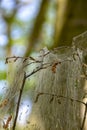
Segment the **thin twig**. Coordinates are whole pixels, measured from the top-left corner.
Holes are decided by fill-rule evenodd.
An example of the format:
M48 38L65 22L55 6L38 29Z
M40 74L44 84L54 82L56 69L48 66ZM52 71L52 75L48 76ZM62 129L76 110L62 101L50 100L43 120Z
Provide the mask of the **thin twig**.
M15 130L17 121L19 110L20 103L22 94L23 93L23 89L25 84L26 78L26 73L24 73L23 83L22 84L19 95L18 101L17 105L15 118L13 124L13 130Z
M39 61L34 58L30 56L31 57L24 57L16 56L12 56L10 57L6 57L5 63L7 64L9 61L9 60L13 59L15 63L18 59L23 59L23 62L27 61L25 60L30 60L38 62Z
M27 78L34 74L40 70L45 69L51 66L51 64L48 64L48 66L43 66L47 64L43 64L39 67L38 67L30 73L31 74L26 75L26 79Z
M63 98L67 99L71 101L75 101L81 103L86 106L86 103L83 102L77 99L72 98L61 95L54 94L45 92L38 92L37 97L36 95L35 104L38 100L39 96L44 95L44 94L47 95L53 96L59 98Z

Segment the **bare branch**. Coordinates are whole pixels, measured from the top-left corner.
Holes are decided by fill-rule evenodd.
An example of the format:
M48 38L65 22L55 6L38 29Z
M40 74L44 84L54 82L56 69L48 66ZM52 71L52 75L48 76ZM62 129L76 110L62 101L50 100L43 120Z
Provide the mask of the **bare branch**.
M21 98L23 91L26 79L26 73L24 73L24 76L22 86L21 85L19 96L17 106L15 118L13 124L13 130L15 130L17 120L19 111L19 109Z

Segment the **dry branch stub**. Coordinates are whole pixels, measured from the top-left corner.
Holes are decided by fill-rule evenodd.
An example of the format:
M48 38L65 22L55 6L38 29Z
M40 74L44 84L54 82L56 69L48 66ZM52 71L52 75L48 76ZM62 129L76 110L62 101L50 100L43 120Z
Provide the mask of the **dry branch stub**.
M32 111L30 117L30 129L33 130L38 130L36 129L45 130L80 130L81 126L81 102L74 101L77 100L82 100L82 98L84 94L83 90L84 80L80 76L82 73L82 64L81 64L83 60L83 53L80 49L74 50L72 47L71 49L67 47L65 48L57 49L51 52L46 56L45 55L43 63L47 62L54 65L55 63L59 63L55 65L55 74L53 70L52 71L52 66L49 67L44 70L40 70L37 75L38 77L38 82L35 93L35 102L33 105ZM70 98L72 98L76 100L70 100Z

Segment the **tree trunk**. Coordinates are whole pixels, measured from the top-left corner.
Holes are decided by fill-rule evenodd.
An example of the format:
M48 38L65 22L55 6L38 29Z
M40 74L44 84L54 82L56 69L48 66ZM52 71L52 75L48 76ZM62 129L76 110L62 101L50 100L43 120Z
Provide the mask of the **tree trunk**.
M61 3L64 1L65 3L64 5L63 4L62 5L61 4L59 6L60 7L60 10L58 10L58 14L60 10L62 10L62 7L64 11L62 11L63 12L60 17L58 17L58 22L57 23L61 23L56 26L56 30L59 30L55 32L60 32L56 34L56 37L55 37L55 44L54 47L57 47L57 46L62 46L66 44L66 45L71 45L72 38L75 36L87 30L87 16L86 13L83 12L87 12L87 7L86 6L87 6L87 0L84 0L84 3L83 0L76 0L76 1L72 1L72 0L58 0ZM63 6L65 7L65 11L64 9ZM65 4L66 6L64 6ZM61 17L62 17L62 20ZM63 17L62 17L63 16ZM60 29L60 30L59 29Z
M81 112L81 106L85 105L81 102L79 101L82 101L85 94L85 93L83 90L83 88L85 80L81 76L83 73L83 68L82 64L84 60L84 53L82 49L80 48L74 47L76 40L78 41L77 43L79 43L79 42L79 38L77 36L76 39L74 38L73 42L73 47L69 48L66 47L61 49L56 49L48 54L44 59L44 63L49 63L54 64L48 68L44 69L46 70L41 70L38 74L38 85L37 85L35 93L36 93L35 99L36 101L33 106L29 121L30 121L30 130L83 130L84 125L82 128L82 126L83 118ZM56 62L60 62L59 63L53 70L53 66L54 66ZM84 47L85 43L85 42L80 42L80 45ZM87 33L85 34L85 38L87 34ZM76 44L77 45L78 47L78 44Z

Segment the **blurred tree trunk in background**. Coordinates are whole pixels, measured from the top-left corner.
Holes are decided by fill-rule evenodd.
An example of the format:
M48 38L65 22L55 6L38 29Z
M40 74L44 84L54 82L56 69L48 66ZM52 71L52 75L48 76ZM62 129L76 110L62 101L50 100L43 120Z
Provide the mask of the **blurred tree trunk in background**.
M29 37L28 38L28 42L27 49L25 55L26 56L28 56L31 52L33 48L35 48L36 45L37 47L37 43L39 36L40 35L42 26L45 21L45 16L47 9L49 5L49 1L45 0L43 0L40 7L37 17L36 17L32 31Z
M55 33L56 31L55 38L55 42L53 47L61 46L64 45L70 45L73 37L77 35L78 35L86 30L87 30L87 16L85 12L87 12L87 0L78 0L74 1L70 0L58 0L58 6L59 4L58 8L59 7L57 12L58 16L57 14L56 26Z

